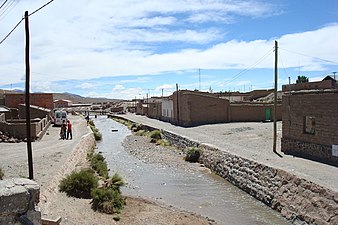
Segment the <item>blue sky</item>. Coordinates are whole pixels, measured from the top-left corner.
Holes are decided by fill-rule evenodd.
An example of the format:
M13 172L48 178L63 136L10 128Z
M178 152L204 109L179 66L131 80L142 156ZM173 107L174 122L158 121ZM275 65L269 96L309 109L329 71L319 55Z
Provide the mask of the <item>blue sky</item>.
M252 0L248 1L218 0L126 0L122 1L90 0L80 0L74 1L57 0L30 17L31 45L31 92L69 92L84 96L128 99L145 97L147 93L151 96L160 96L163 88L164 95L170 95L174 90L177 82L180 89L199 89L203 91L248 91L254 89L273 88L274 40L279 42L279 88L288 82L290 76L293 83L298 75L306 75L313 81L318 80L338 69L338 2L334 0ZM0 89L24 89L25 68L24 63L24 23L22 23L0 47ZM4 37L22 17L25 10L32 12L49 0L10 0L0 10L0 40ZM0 0L1 5L5 0Z

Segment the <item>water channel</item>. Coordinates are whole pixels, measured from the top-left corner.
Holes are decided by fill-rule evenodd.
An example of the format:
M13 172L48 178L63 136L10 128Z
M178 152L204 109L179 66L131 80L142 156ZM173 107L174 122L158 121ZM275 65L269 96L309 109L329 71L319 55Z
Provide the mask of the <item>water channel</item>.
M245 224L256 225L285 225L290 223L279 214L265 205L223 179L217 176L203 173L193 173L171 167L169 168L162 165L146 163L130 155L126 152L121 144L125 137L131 134L131 131L125 126L110 119L105 116L100 116L94 120L96 126L103 135L103 140L97 143L97 151L103 152L112 174L116 172L120 173L128 184L121 191L126 195L157 200L184 210L196 213L214 219L219 225L241 225ZM117 129L119 132L112 132L112 129Z

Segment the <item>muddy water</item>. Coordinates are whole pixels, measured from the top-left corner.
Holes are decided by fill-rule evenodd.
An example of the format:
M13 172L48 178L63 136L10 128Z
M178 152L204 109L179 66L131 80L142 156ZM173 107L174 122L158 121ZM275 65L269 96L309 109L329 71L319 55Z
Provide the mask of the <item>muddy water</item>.
M170 168L157 164L148 164L129 155L123 148L121 144L125 137L131 134L128 128L104 116L99 116L95 121L96 127L100 130L103 135L103 140L97 143L98 151L102 152L106 159L109 167L112 173L119 172L129 184L121 190L128 195L149 198L164 202L167 204L214 219L218 224L235 225L242 225L246 224L250 225L291 224L276 212L218 176L201 173L191 173L180 169ZM113 129L117 129L117 132L112 132Z

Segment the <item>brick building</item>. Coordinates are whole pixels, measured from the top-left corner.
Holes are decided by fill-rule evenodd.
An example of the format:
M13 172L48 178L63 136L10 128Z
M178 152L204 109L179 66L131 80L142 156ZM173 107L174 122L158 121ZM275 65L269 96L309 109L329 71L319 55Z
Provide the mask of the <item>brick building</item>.
M49 109L53 109L54 105L53 104L53 94L51 93L34 93L30 94L30 105L33 105ZM21 104L25 104L25 94L19 93L5 93L5 106L9 108L19 108L20 103Z
M284 153L311 159L331 164L338 166L338 152L334 152L335 145L338 145L338 89L332 89L330 90L310 90L286 93L283 97L283 119L282 138L281 149Z

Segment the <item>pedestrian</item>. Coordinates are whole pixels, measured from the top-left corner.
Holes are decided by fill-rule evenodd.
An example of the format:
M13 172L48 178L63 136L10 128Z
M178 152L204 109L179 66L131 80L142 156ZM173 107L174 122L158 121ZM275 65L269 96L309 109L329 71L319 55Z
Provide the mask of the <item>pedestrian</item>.
M61 126L61 130L60 135L61 133L61 137L63 140L66 139L67 127L66 121L64 120Z
M85 118L87 122L87 127L89 124L89 113L88 113Z
M67 141L70 137L70 141L72 138L72 124L69 119L68 121L67 119Z

